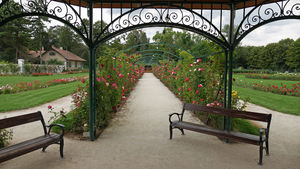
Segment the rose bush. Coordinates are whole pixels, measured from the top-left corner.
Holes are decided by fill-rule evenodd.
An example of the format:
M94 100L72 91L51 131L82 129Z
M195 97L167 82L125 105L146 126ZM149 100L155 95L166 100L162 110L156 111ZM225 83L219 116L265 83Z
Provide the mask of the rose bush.
M144 70L144 66L140 65L135 65L136 61L140 58L139 54L128 56L125 54L119 55L117 59L112 57L114 54L110 51L104 56L99 57L97 61L98 62L96 82L95 86L96 90L96 128L101 129L107 126L110 120L113 113L117 111L126 100L130 93L133 89L139 78L143 76ZM68 114L64 121L56 121L63 124L68 123L66 129L66 131L81 133L84 131L88 131L89 127L89 101L88 97L89 93L89 82L83 79L82 83L74 93L72 96L73 97L73 101L76 106L75 110Z
M189 55L185 53L181 53L181 57L185 60L176 62L174 61L164 61L158 66L153 66L153 73L179 98L185 102L204 105L214 107L223 107L223 94L222 90L219 90L223 72L223 61L222 56L216 57L210 57L206 62L202 62L202 60L198 58L195 62ZM259 134L259 128L254 126L248 121L243 119L232 119L231 127L233 130L237 130L248 133L255 134ZM223 117L211 114L209 115L197 112L203 122L205 122L210 126L218 128L223 128ZM241 102L237 92L233 90L232 95L232 109L245 110L247 101Z

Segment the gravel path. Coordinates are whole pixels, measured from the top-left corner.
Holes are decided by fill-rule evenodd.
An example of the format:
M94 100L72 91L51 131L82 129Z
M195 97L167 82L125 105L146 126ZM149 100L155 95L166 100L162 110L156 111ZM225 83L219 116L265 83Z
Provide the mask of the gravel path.
M126 104L113 120L109 126L102 134L99 139L93 142L87 141L79 141L66 138L65 143L65 158L60 160L58 146L54 145L50 146L45 153L37 151L28 154L0 164L0 169L93 169L169 169L173 168L178 169L251 169L256 168L285 169L289 168L300 169L300 117L283 114L250 104L248 109L253 111L273 113L273 120L271 124L270 143L270 151L271 155L268 157L264 156L264 166L257 165L258 157L258 146L240 143L234 144L227 144L222 142L215 137L193 132L186 131L186 135L182 136L179 131L175 130L173 140L169 140L168 119L168 114L172 112L180 112L182 108L182 103L156 78L150 73L145 73L143 77L138 83L128 100ZM70 110L71 101L71 97L66 97L53 102L30 109L0 114L0 118L21 113L26 113L38 110L42 110L46 118L50 118L47 114L47 106L50 104L59 109L60 105L66 109ZM42 133L40 124L33 124L14 128L14 143ZM193 122L200 122L189 113L185 113L185 120Z

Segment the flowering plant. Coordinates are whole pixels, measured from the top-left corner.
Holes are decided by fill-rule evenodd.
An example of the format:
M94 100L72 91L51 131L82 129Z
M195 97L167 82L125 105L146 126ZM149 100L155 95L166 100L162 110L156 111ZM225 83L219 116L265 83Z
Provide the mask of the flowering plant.
M48 113L52 114L53 115L49 118L48 123L50 124L59 119L62 120L66 118L66 113L63 108L58 112L54 111L54 107L53 107L50 105L48 105Z

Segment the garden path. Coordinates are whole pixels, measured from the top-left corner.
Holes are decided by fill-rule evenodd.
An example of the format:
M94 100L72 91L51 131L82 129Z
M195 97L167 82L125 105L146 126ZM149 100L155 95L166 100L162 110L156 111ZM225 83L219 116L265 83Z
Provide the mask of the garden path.
M89 169L168 169L172 168L185 169L227 169L231 168L238 169L268 168L273 169L291 168L299 169L300 163L300 117L283 114L266 109L253 105L249 104L249 110L272 113L274 116L271 126L270 150L271 156L269 157L264 156L264 166L257 165L258 157L258 147L252 145L240 143L234 144L225 144L215 137L187 131L185 136L181 136L179 131L174 130L174 136L173 140L169 140L168 119L168 114L172 112L180 112L182 108L182 104L152 73L145 73L138 83L125 105L113 120L109 126L102 134L99 139L93 142L76 140L65 138L65 158L61 160L58 151L58 146L53 145L48 148L46 152L36 151L4 163L0 164L1 169ZM28 110L5 113L0 113L0 118L18 113L25 113L38 110L42 110L46 118L50 118L46 113L48 104L50 104L58 109L60 105L69 110L71 103L71 97L66 97L62 99ZM38 135L42 133L40 124L33 124L23 127L15 127L14 132L15 136L13 142L17 142L29 136ZM189 113L186 113L185 119L194 122L200 122Z

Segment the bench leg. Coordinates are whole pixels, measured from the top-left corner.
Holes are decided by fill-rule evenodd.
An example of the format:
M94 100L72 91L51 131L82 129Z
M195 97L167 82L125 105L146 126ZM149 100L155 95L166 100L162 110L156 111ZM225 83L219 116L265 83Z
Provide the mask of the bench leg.
M169 128L170 132L170 141L172 138L173 133L172 132L173 128L170 124Z
M185 130L181 129L180 130L182 134L183 135L184 135L184 131Z
M263 142L260 143L259 152L259 163L257 164L262 165L263 151Z
M269 156L269 144L267 139L266 142L266 155Z
M42 148L42 152L46 152L45 151L48 146L46 146Z
M61 139L60 144L60 155L62 159L63 157L63 153L64 143L64 139Z

